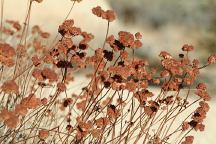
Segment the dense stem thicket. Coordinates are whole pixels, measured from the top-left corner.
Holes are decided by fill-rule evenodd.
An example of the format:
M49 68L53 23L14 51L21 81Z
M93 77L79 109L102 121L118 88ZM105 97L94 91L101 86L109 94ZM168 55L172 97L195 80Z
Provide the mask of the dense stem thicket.
M206 67L216 61L216 55L209 56L206 65L201 65L197 59L190 58L189 53L194 50L193 46L186 44L182 47L182 51L177 59L165 51L160 52L160 66L156 68L150 66L147 60L134 57L134 51L142 46L142 36L139 31L135 34L125 31L120 31L117 38L113 35L109 34L110 23L116 19L116 14L111 10L103 10L99 5L91 10L93 14L107 21L107 27L104 44L99 48L92 48L89 43L95 38L92 34L84 31L75 25L73 19L67 19L59 26L58 31L61 37L58 42L52 44L53 47L46 46L46 42L51 35L36 25L31 28L31 33L29 26L31 8L35 1L41 4L42 0L30 0L28 11L23 27L18 22L11 20L6 20L3 24L3 9L1 18L0 69L0 143L101 143L105 144L130 143L159 144L172 143L191 144L194 138L190 134L191 131L204 131L205 127L204 120L209 109L208 101L212 98L208 94L206 85L202 83L195 84L201 69ZM84 86L80 88L78 87L71 87L77 78L84 79ZM154 86L161 90L158 92L154 91ZM82 70L85 74L77 74ZM93 54L88 51L94 49ZM73 1L73 6L78 1ZM1 7L3 8L3 0Z

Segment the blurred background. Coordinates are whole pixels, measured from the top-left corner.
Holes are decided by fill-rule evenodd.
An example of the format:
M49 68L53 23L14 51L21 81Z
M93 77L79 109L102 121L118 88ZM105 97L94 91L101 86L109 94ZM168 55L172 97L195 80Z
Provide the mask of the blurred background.
M191 43L201 52L207 54L210 52L216 52L215 45L216 47L216 0L199 0L201 1L193 0L159 0L155 1L143 0L133 0L133 3L129 0L118 0L112 1L110 1L112 7L116 10L121 21L125 24L132 27L138 27L143 30L145 36L143 37L151 39L146 35L149 33L155 37L154 44L148 45L149 48L153 47L159 43L160 49L168 49L172 50L178 47L180 42L182 43L187 42Z
M206 62L206 58L211 54L216 52L216 0L159 0L155 1L145 0L112 0L108 1L115 11L116 11L120 21L127 27L131 29L135 28L141 31L143 35L143 48L136 51L136 55L143 57L153 58L155 64L158 59L158 55L159 51L164 50L170 52L174 55L179 54L183 44L190 44L194 45L195 49L192 56L199 59L204 63ZM211 94L216 94L216 82L215 78L216 68L215 66L211 66L206 69L201 71L203 73L201 76L201 80L207 81L210 88Z

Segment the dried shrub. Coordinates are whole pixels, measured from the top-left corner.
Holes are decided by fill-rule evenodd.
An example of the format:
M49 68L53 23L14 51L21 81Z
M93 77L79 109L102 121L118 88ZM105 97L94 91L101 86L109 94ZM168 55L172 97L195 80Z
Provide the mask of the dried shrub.
M177 58L170 53L166 51L159 52L160 64L158 67L151 66L147 59L134 57L134 51L142 47L142 34L138 32L134 34L126 31L120 31L117 35L113 34L109 34L110 23L117 19L114 11L110 10L104 10L99 6L92 8L92 13L97 16L107 21L107 26L106 33L103 45L96 48L91 47L91 41L95 39L92 34L84 31L80 28L76 26L76 22L72 19L67 19L58 27L58 31L60 38L57 42L53 42L51 47L44 41L48 40L50 36L49 32L44 31L37 25L33 26L30 34L25 32L29 29L29 17L33 2L42 3L43 0L30 0L29 9L23 27L18 22L7 20L5 24L1 26L1 36L17 40L20 43L6 42L5 39L1 39L0 48L1 79L0 98L1 102L0 107L0 122L4 130L0 130L0 141L4 143L129 143L160 144L174 142L185 144L193 143L195 138L189 135L191 131L205 131L205 119L210 108L208 103L211 99L205 83L201 83L195 84L199 81L200 70L216 62L216 54L211 55L206 61L206 64L202 65L197 59L194 59L188 56L195 48L191 45L187 44L183 45L182 50ZM81 78L85 78L85 74L89 74L84 81L84 86L70 86ZM82 0L72 0L72 9L75 4ZM158 93L154 91L153 86L161 91ZM93 49L95 53L88 52Z

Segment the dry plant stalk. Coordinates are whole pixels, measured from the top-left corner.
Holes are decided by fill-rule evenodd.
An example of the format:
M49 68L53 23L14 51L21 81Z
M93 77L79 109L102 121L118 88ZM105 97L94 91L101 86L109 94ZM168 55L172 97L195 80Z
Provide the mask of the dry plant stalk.
M103 10L99 5L91 10L93 14L107 21L107 29L104 43L101 48L96 48L93 54L89 53L90 46L89 42L95 39L93 35L75 26L73 19L67 19L59 26L58 31L61 36L58 42L54 43L52 47L47 46L46 42L51 35L44 31L37 25L31 28L31 32L29 33L29 26L31 7L34 1L40 3L42 0L29 0L29 6L24 25L22 27L18 22L11 20L7 20L1 24L0 63L1 68L0 77L0 143L96 143L109 144L128 143L159 144L175 143L178 144L192 144L194 137L190 135L190 131L204 131L205 127L204 120L209 109L208 102L211 98L204 83L194 84L198 77L200 70L216 62L216 55L210 56L205 65L201 66L198 60L189 58L189 53L194 49L193 46L187 44L182 47L182 52L177 59L165 51L160 52L161 62L159 67L155 68L149 65L148 60L137 58L133 55L135 50L142 47L142 36L140 32L134 34L124 31L120 31L117 38L109 34L110 23L116 19L116 14L111 10ZM74 77L85 77L85 75L77 75L76 73L82 70L86 71L87 76L85 86L75 91L70 91L70 86L74 81ZM156 94L151 89L152 85L160 88L160 93ZM81 2L73 0L73 7L76 2ZM178 123L180 117L182 122ZM193 105L197 108L192 109ZM0 20L3 21L3 15ZM4 3L2 0L2 8Z

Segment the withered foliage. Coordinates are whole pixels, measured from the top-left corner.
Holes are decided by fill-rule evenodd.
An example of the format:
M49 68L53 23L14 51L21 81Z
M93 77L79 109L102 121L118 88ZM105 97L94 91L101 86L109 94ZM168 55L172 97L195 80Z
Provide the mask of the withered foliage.
M0 76L0 98L1 102L0 107L0 143L116 143L126 143L163 144L175 141L184 144L189 144L193 143L194 137L188 134L192 131L205 131L205 126L204 121L209 110L208 102L212 98L208 93L206 83L200 83L196 86L200 70L216 62L216 54L212 55L206 60L206 64L202 65L198 60L191 58L188 54L195 49L192 45L184 44L178 58L176 58L166 51L159 52L159 57L161 58L160 66L153 68L145 58L137 58L133 55L135 50L142 47L142 36L140 32L133 34L126 31L121 31L115 36L109 33L109 24L116 19L116 14L111 10L104 10L99 6L92 8L93 14L107 21L107 32L104 41L104 45L97 48L92 48L90 42L95 38L92 34L84 31L80 28L76 26L73 19L67 19L59 26L58 31L60 38L50 46L45 42L49 39L50 34L44 31L37 25L31 28L31 33L28 33L29 17L25 20L24 26L20 26L19 22L7 20L1 27L0 58L1 73ZM79 80L85 77L84 86L70 86L75 83L74 78ZM29 11L34 1L43 4L43 0L30 0ZM161 91L157 93L151 88L156 87ZM81 0L73 0L73 5ZM16 41L9 41L5 41L10 38ZM88 78L80 72L84 71ZM192 110L192 106L198 106ZM92 49L95 51L91 54Z

